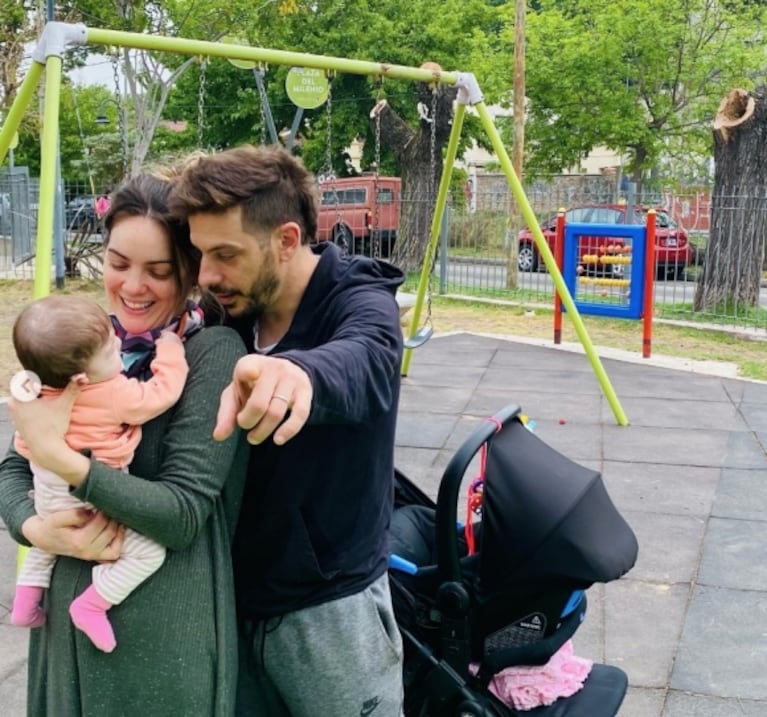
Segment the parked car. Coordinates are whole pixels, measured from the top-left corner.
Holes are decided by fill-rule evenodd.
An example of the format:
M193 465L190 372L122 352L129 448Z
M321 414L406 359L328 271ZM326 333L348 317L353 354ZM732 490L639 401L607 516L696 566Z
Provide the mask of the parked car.
M83 195L72 198L66 205L66 226L68 230L73 231L85 229L94 232L98 230L99 224L95 209L95 198L89 195Z
M377 239L380 256L389 257L394 245L399 227L401 192L401 178L365 175L357 177L345 177L324 182L320 186L320 203L317 236L318 241L333 241L349 253L373 253L373 241Z
M655 256L656 276L660 278L682 278L687 266L693 263L694 253L687 235L664 210L656 208ZM575 207L567 210L565 218L566 223L582 223L623 225L627 223L628 206L618 204L594 204ZM521 271L535 271L541 262L530 230L526 228L518 234L518 266ZM587 254L601 254L617 251L617 247L623 247L625 243L621 238L581 236L578 255L580 259ZM554 250L556 230L556 216L541 224L541 229L552 251ZM636 206L631 217L631 224L645 224L648 207ZM615 265L614 274L622 273L623 265Z

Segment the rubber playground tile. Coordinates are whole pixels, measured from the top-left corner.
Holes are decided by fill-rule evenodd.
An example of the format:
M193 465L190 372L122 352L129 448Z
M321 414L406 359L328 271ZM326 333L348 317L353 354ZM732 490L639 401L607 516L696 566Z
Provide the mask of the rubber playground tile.
M767 681L763 672L767 661L767 595L763 592L715 588L699 585L694 589L670 681L670 688L716 697L749 700L767 701ZM728 713L728 717L739 713L735 710Z
M659 585L670 585L680 583L688 584L694 580L697 573L697 561L700 554L705 534L705 520L699 517L640 511L622 510L622 515L635 532L639 545L639 551L636 563L630 573L631 579L645 581Z
M576 463L581 463L585 461L600 461L603 455L602 434L601 426L572 422L561 424L557 421L553 421L545 419L536 419L535 434L550 446Z
M543 420L558 421L562 418L567 423L568 417L580 423L596 424L600 422L602 399L597 395L580 394L576 397L559 396L554 399L549 395L530 388L506 390L487 388L483 386L474 391L465 412L478 415L489 416L493 414L502 406L508 403L519 405L523 413L536 423Z
M575 373L567 368L546 369L537 365L516 368L506 367L491 367L487 369L482 379L482 385L486 388L495 388L511 390L536 388L541 394L559 396L590 394L600 394L600 388L592 372L585 372Z
M400 415L407 412L428 410L438 414L448 413L453 415L462 413L471 401L474 393L471 389L460 386L441 387L437 389L433 387L419 384L411 387L400 396L399 409ZM438 396L433 395L438 389Z
M767 526L763 515L761 520L747 520L712 517L709 521L706 539L698 573L698 583L702 585L764 592L763 598L767 599L767 565L764 554L764 536Z
M694 373L649 366L644 367L617 361L605 362L605 370L619 396L653 397L666 400L681 399L721 402L731 400L723 385L723 379Z
M754 431L767 432L767 399L764 403L758 403L745 401L741 403L740 410L749 427Z
M611 462L604 463L603 476L608 492L620 510L659 512L666 514L707 518L717 497L717 488L720 478L721 469L692 466L671 466L664 464L620 462Z
M401 413L398 418L396 430L396 445L418 448L427 448L440 449L445 445L455 426L457 420L455 416L447 414L439 415L429 412L414 412L410 413Z
M753 469L764 468L767 462L765 451L767 447L767 432L754 433L750 431L731 432L728 437L726 458L723 465L728 468Z
M723 465L730 446L730 432L726 430L713 430L703 431L692 429L662 428L636 425L620 426L605 423L603 427L604 431L604 459L613 461L647 463L665 463L670 465L710 467Z
M660 428L682 428L712 430L719 430L726 426L729 430L747 430L748 426L739 413L737 408L731 401L707 402L682 399L671 401L665 401L660 406L657 398L630 396L624 398L619 395L619 400L631 424L635 426L652 426ZM605 400L605 414L611 409ZM604 420L608 421L608 416L604 415Z
M690 588L685 584L655 584L631 579L629 572L629 578L606 584L605 619L606 647L605 660L610 664L631 665L631 684L654 688L660 688L666 685L676 651L680 624L683 619Z
M733 518L743 520L764 520L767 515L767 474L763 467L750 469L726 468L722 469L717 492L712 511L713 515L722 518Z
M671 690L668 695L663 717L763 717L767 712L767 701L749 701L737 698L725 699L685 693ZM619 717L623 717L622 710Z

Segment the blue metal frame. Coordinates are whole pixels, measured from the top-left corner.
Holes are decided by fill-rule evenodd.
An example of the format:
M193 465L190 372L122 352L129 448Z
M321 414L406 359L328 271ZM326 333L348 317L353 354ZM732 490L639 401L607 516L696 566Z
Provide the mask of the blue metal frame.
M642 317L644 299L646 242L646 227L638 225L608 225L577 223L565 224L564 241L564 255L563 278L579 312L587 314L629 319L638 319ZM583 236L604 236L624 239L632 248L630 265L626 265L629 284L627 288L628 303L622 306L579 300L579 286L577 268L579 262L578 239Z

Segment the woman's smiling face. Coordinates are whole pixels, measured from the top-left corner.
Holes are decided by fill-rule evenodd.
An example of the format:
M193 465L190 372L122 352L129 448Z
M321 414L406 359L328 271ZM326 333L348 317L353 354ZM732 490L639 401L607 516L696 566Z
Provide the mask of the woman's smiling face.
M178 269L173 263L169 237L164 227L154 220L145 216L126 216L120 218L111 229L105 251L103 275L107 299L111 309L124 329L130 333L140 333L165 325L182 310L185 297L180 296L176 273Z

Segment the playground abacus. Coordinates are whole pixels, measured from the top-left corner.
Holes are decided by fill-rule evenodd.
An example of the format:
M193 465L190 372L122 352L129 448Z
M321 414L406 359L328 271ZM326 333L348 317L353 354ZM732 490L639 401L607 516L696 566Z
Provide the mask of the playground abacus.
M647 212L646 225L624 225L624 226L576 223L566 223L563 210L558 213L554 256L578 312L586 314L643 321L642 355L648 359L651 354L655 233L655 211ZM558 291L555 291L554 332L554 343L561 344L563 306ZM581 244L585 237L607 237L621 241L606 245L602 244L592 253L580 253ZM610 272L610 277L602 276Z

